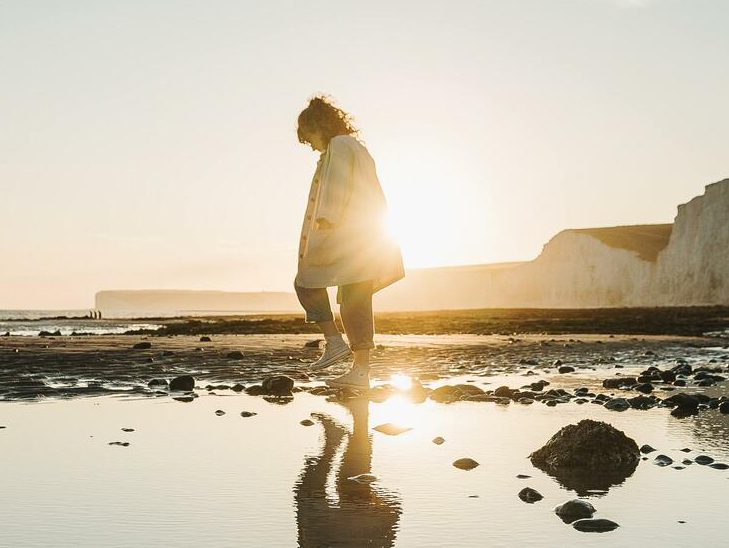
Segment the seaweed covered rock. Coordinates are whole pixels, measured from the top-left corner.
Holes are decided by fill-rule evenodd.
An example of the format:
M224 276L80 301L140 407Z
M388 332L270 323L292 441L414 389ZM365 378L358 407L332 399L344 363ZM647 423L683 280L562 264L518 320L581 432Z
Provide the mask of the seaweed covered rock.
M607 490L613 485L620 484L634 472L640 457L640 451L635 441L627 436L623 432L604 422L585 419L576 424L566 426L558 432L541 448L529 456L532 464L551 475L567 488L582 494L595 489Z

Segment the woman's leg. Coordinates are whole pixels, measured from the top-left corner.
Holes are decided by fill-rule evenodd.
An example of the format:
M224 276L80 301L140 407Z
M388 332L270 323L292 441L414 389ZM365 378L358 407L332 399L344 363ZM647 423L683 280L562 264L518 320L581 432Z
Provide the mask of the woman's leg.
M326 340L325 350L320 359L310 364L309 367L316 370L325 368L350 355L351 351L343 339L335 324L326 289L322 288L306 288L299 286L295 282L294 286L297 296L306 313L305 319L306 323L316 323L324 335Z
M367 281L341 286L341 303L340 312L344 329L347 335L354 354L354 366L369 370L369 351L375 347L373 342L374 326L372 304L372 281Z

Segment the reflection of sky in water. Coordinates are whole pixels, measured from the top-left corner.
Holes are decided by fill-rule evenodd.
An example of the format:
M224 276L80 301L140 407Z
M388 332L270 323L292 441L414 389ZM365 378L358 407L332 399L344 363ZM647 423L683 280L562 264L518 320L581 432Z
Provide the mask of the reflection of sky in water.
M594 405L563 405L556 408L466 402L444 405L428 401L417 406L400 397L359 410L300 393L290 405L279 406L245 395L221 397L205 395L188 404L168 400L92 398L34 404L5 403L0 406L0 434L3 540L8 546L296 546L304 532L321 545L363 546L357 535L369 535L375 546L540 546L568 544L582 546L666 546L715 544L727 535L724 517L728 473L694 464L681 471L642 462L627 482L592 500L600 517L616 520L622 528L603 535L580 534L554 516L552 507L574 497L550 477L532 467L526 457L563 425L587 417L607 420L642 444L647 443L678 461L687 456L678 450L686 446L729 463L726 421L714 411L679 422L664 409L615 413ZM414 428L398 436L387 436L371 429L386 422ZM546 498L529 506L517 498L518 491L529 485ZM461 457L472 457L482 465L467 473L450 465ZM372 473L377 479L371 484L356 484L345 479L356 473ZM129 448L108 446L110 441L131 441ZM314 411L315 426L298 425ZM254 418L240 418L242 409L259 413ZM447 440L439 447L430 441L438 435ZM532 479L516 480L516 474L531 474ZM122 433L121 427L135 427L136 432ZM220 418L214 414L216 408L228 412Z

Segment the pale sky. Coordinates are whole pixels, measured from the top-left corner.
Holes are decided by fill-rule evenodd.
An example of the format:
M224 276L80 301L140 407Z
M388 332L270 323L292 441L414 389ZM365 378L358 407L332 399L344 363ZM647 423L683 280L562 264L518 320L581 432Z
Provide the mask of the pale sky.
M317 155L296 141L296 117L313 93L326 92L353 116L376 163L408 268L531 259L561 229L673 221L677 205L702 193L704 185L729 176L729 2L702 0L295 1L183 0L0 0L0 308L90 308L97 289L214 289L240 291L292 290L300 225Z

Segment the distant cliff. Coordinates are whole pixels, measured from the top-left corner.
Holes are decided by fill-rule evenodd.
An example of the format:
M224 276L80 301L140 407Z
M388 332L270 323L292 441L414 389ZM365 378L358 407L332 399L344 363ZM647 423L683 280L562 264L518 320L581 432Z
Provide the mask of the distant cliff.
M561 308L729 304L729 179L706 186L705 194L679 206L674 224L644 225L564 230L551 239L537 258L530 262L409 271L405 279L375 297L380 310L411 309L509 307L557 307Z

